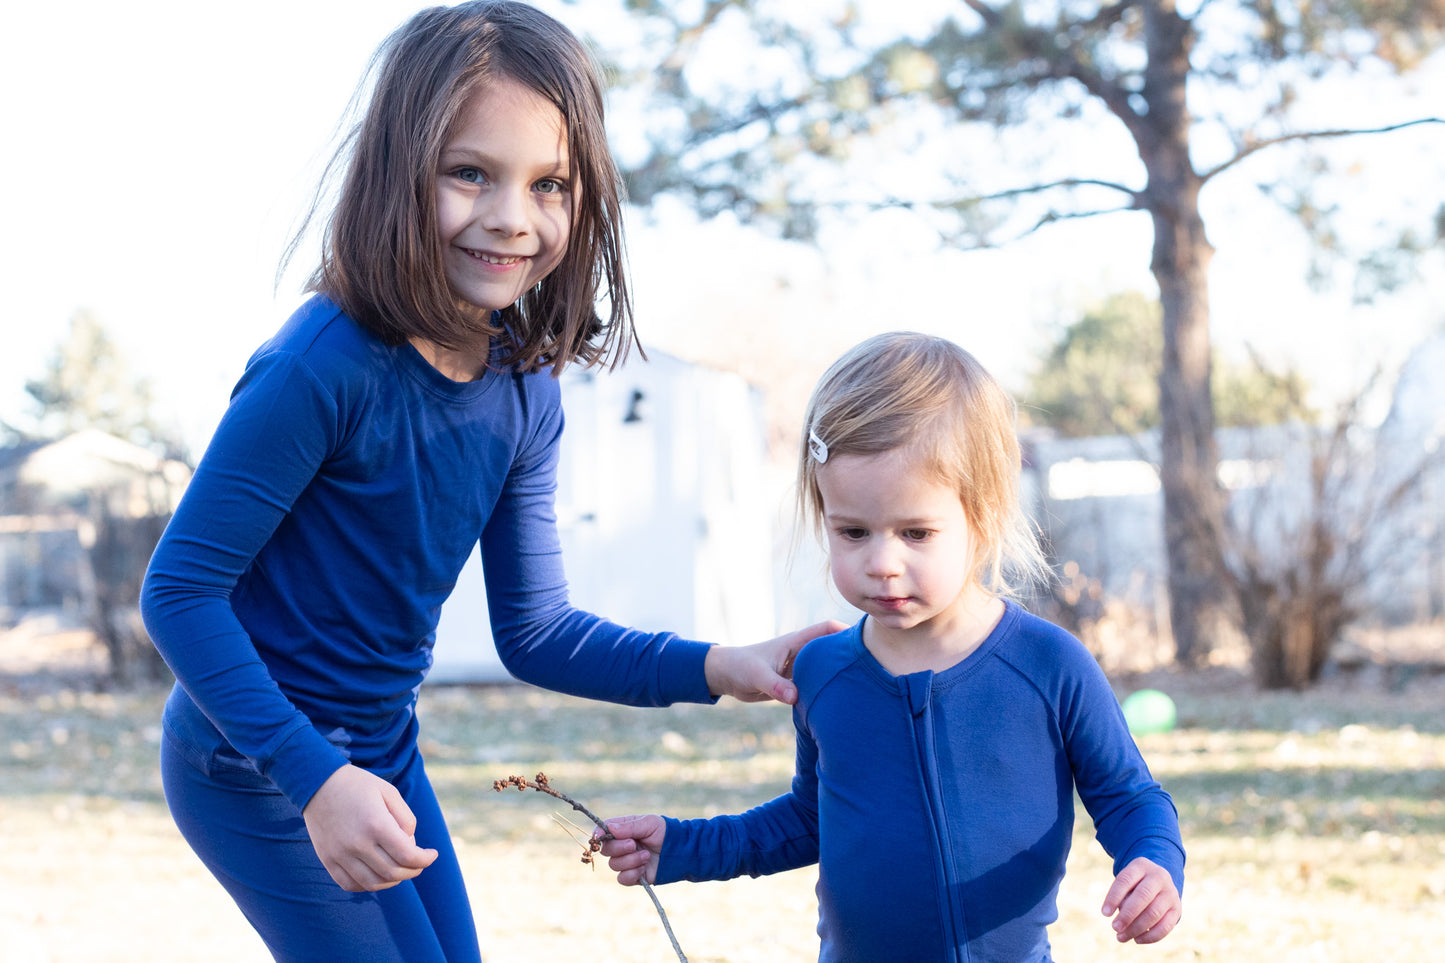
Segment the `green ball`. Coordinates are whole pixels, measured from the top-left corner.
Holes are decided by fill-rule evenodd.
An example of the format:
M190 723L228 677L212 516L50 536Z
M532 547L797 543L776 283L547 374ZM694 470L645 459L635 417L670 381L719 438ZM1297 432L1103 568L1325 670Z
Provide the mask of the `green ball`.
M1122 706L1124 716L1129 729L1135 735L1166 733L1173 729L1177 720L1177 714L1174 702L1166 693L1153 689L1145 689L1134 692L1123 701Z

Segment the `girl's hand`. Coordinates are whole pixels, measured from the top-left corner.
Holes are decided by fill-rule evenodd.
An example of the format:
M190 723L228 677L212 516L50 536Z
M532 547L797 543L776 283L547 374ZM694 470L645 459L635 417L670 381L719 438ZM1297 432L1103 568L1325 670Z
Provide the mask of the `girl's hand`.
M657 861L655 857L660 853L666 829L665 821L659 815L640 815L604 820L613 837L601 842L601 853L608 857L608 867L617 873L619 885L636 885L645 879L649 884L655 882Z
M417 847L414 837L416 818L393 785L365 770L349 764L337 770L317 791L302 812L313 845L327 871L341 888L352 893L388 889L417 875L437 858L437 850Z
M1118 942L1156 943L1166 937L1178 923L1182 914L1181 897L1168 872L1147 858L1140 857L1131 861L1116 877L1105 898L1102 908L1103 916L1115 916L1113 926Z
M705 661L705 673L709 689L714 696L730 695L742 702L756 702L771 699L791 705L797 702L797 689L790 680L793 661L803 645L817 637L843 630L847 626L837 621L825 621L762 643L739 647L715 645L708 650Z

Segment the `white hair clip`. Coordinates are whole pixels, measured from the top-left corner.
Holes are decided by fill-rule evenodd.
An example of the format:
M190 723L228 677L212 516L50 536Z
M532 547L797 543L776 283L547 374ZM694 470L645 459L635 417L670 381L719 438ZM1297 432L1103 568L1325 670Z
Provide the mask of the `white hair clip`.
M808 449L813 458L820 464L826 463L829 456L828 448L818 435L815 430L810 429L808 436Z

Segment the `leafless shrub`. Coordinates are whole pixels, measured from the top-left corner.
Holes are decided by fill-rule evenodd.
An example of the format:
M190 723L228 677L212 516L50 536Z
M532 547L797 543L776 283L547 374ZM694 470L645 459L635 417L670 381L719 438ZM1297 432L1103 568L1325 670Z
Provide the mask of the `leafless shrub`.
M1237 597L1257 683L1266 689L1305 688L1317 681L1344 629L1365 612L1369 584L1411 555L1405 544L1421 534L1411 515L1426 482L1442 464L1439 444L1386 445L1362 423L1362 411L1375 379L1340 406L1331 425L1319 426L1293 425L1256 433L1257 449L1242 465L1250 476L1235 486L1223 556L1224 575Z
M1159 600L1145 601L1153 584L1157 594L1163 588L1139 570L1130 574L1125 588L1117 592L1106 590L1107 567L1101 565L1095 572L1088 571L1075 559L1059 559L1053 532L1045 531L1041 537L1055 577L1036 587L1036 594L1028 600L1028 607L1034 612L1074 634L1109 673L1150 670L1174 661L1174 648L1167 631L1160 633Z

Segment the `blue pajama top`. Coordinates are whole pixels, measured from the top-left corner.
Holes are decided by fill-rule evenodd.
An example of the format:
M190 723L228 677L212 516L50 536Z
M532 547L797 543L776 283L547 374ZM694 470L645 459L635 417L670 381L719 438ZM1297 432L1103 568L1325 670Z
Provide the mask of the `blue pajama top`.
M150 563L141 598L146 627L178 680L163 719L168 733L203 769L215 753L234 750L247 758L300 808L333 772L350 761L383 776L399 767L415 744L414 701L430 665L438 615L473 547L480 541L493 637L505 667L520 679L569 693L638 705L711 700L702 669L707 646L665 633L639 633L570 607L555 523L555 478L563 419L558 382L549 374L491 370L473 383L452 382L408 344L386 346L325 298L309 299L249 361L216 432Z
M893 676L864 647L861 622L845 632L813 641L799 653L793 674L801 695L794 712L798 756L792 791L744 814L689 821L668 820L656 881L713 880L773 873L818 862L820 961L918 960L978 963L1037 963L1051 959L1046 927L1057 918L1056 899L1071 841L1076 789L1117 872L1137 856L1147 857L1168 871L1182 894L1184 853L1173 801L1152 777L1124 723L1120 706L1095 660L1071 634L1009 603L998 626L974 653L946 671Z

